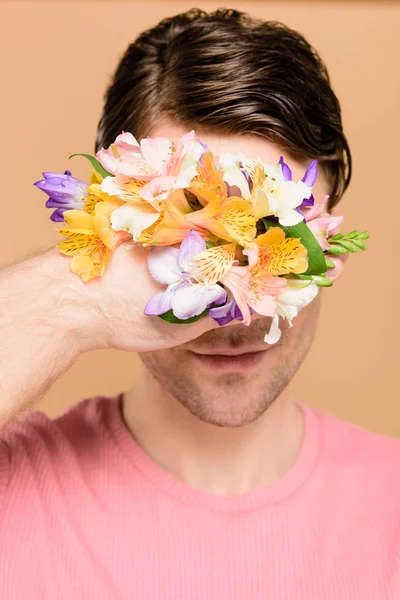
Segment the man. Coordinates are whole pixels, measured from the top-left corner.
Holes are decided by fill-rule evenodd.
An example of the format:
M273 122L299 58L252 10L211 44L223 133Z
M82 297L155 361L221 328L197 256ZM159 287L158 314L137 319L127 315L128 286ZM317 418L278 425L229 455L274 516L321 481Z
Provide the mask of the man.
M271 319L256 317L248 328L240 324L219 328L209 317L189 325L173 325L142 315L148 298L159 289L147 272L146 250L121 244L103 278L85 284L69 271L69 260L54 249L0 273L0 410L3 427L0 446L0 597L4 599L154 599L394 600L400 598L400 443L344 422L292 400L285 390L310 348L317 324L320 298L304 309L274 347L262 341ZM275 163L282 153L298 180L310 159L319 158L321 175L315 188L316 202L329 193L332 207L339 200L350 181L350 153L342 128L339 104L331 88L325 66L303 37L280 24L259 22L235 11L204 12L196 10L164 21L138 38L126 51L108 89L96 147L107 147L123 129L137 136L164 136L175 140L193 127L214 153L239 152ZM10 418L33 406L43 393L80 354L100 347L139 352L144 366L136 388L115 398L88 398L53 422L37 411L18 422Z

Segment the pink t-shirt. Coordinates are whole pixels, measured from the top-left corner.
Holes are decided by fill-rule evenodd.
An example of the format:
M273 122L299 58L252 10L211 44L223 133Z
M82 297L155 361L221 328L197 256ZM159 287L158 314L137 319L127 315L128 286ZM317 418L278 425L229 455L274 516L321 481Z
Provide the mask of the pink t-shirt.
M266 488L231 497L220 497L190 487L159 467L133 440L121 419L118 398L97 398L84 401L53 422L38 412L8 426L0 444L0 600L121 600L399 600L400 592L400 441L375 434L299 403L305 414L305 438L296 462L283 478Z

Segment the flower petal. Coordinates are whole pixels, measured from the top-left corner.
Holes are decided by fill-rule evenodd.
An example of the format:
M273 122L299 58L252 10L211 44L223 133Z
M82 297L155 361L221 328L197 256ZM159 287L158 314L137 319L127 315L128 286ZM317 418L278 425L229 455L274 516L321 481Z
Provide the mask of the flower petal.
M94 215L93 219L95 230L99 238L108 249L113 250L115 247L115 233L112 229L110 224L109 219L102 215Z
M226 296L226 292L220 285L208 286L200 284L192 284L175 292L172 299L172 309L175 316L180 319L187 319L199 315L215 302L220 302L225 300Z
M259 250L260 269L264 269L274 276L290 274L291 273L304 273L307 269L308 265L307 250L297 238L286 238L284 231L278 227L271 227L266 233L259 236L256 240Z
M187 271L192 260L196 256L203 252L206 248L206 244L204 240L200 235L200 234L193 230L191 230L185 237L181 244L179 251L178 263L182 271Z
M279 162L280 166L281 165L283 177L284 177L285 181L292 181L292 173L289 167L284 161L283 157L281 155Z
M157 293L151 297L146 306L144 310L144 314L148 316L155 316L163 314L171 310L171 301L173 296L173 292L168 289L166 291Z
M315 283L311 281L287 280L287 288L280 294L276 297L277 312L291 323L292 318L297 315L300 310L306 306L317 296L319 289Z
M99 161L106 171L113 175L116 175L116 168L121 158L128 158L133 159L134 157L141 156L140 148L138 143L134 137L130 132L123 132L117 136L117 137L113 144L107 149L103 148L98 151L95 156Z
M198 173L197 169L201 158L209 148L204 143L200 141L198 137L193 130L179 139L176 146L176 151L170 166L169 174L176 176L175 188L182 188L189 187L192 180Z
M242 198L250 198L251 194L247 179L240 167L241 163L247 160L243 153L235 154L223 153L218 158L218 162L223 170L223 180L232 187L235 186L239 188Z
M133 240L136 241L143 231L157 221L160 214L153 210L149 204L143 201L132 204L127 204L116 209L111 216L111 225L115 231L126 231L132 234Z
M297 225L299 223L303 221L303 215L294 210L289 209L289 210L282 210L279 216L279 223L283 226L285 227Z
M119 175L115 177L106 177L102 182L100 186L101 191L111 196L115 196L127 202L134 202L141 201L140 193L144 183L133 178L122 175Z
M268 344L272 345L278 342L281 336L281 331L279 327L279 317L276 313L273 317L271 325L269 332L265 335L264 340Z
M171 160L172 150L172 143L169 139L162 137L155 137L153 138L143 138L140 143L142 154L144 159L155 173L153 174L162 175L167 175L168 166Z
M168 176L161 176L153 179L147 183L141 188L140 193L141 198L151 203L154 207L158 209L160 201L166 199L175 182L175 178Z
M93 216L81 210L69 210L64 212L64 220L67 226L67 228L85 230L89 233L94 233L94 225Z
M233 266L227 274L221 281L222 284L230 290L243 316L243 322L245 325L249 325L251 321L251 315L248 303L250 274L248 267L238 266Z
M61 241L58 245L59 250L65 255L70 256L81 254L86 254L94 245L98 239L95 235L88 235L80 233L71 233L67 231L60 229L59 232L62 235L68 235L67 239Z
M160 283L165 284L171 284L179 282L182 278L181 271L178 263L179 249L172 247L157 247L151 249L148 256L148 267L153 278Z
M224 276L228 273L233 264L235 256L236 244L232 243L230 244L222 245L205 250L196 256L193 260L194 271L190 270L203 281L209 285L213 285L222 280Z
M63 212L64 214L64 209L59 209L61 208L57 209L51 214L50 219L54 222L62 222L64 221Z
M305 208L303 211L307 223L323 215L324 211L326 211L326 205L329 197L327 194L324 198L323 202L314 204L310 209ZM325 215L328 215L327 211Z
M210 309L208 314L221 326L226 324L230 322L235 319L234 313L236 305L235 301L232 299L222 306L214 307Z
M314 185L318 175L318 170L317 166L318 162L317 160L313 160L309 165L302 180L305 184L306 185L311 188Z

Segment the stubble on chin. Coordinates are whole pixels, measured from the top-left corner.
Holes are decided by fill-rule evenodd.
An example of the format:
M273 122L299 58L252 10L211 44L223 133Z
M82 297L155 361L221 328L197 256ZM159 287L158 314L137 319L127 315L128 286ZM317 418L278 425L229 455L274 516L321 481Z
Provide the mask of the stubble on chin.
M250 326L236 325L209 331L193 341L173 349L141 354L142 361L163 390L171 397L171 402L177 401L193 415L205 422L224 427L238 427L255 421L268 409L286 388L308 353L315 331L319 306L314 306L307 317L307 309L296 319L293 328L288 328L287 324L282 324L282 339L275 345L269 348L259 366L252 372L239 372L218 374L214 372L207 373L197 365L191 352L205 352L212 349L215 353L218 349L237 348L260 350L265 348L264 337L270 326L271 319L265 318L254 320Z

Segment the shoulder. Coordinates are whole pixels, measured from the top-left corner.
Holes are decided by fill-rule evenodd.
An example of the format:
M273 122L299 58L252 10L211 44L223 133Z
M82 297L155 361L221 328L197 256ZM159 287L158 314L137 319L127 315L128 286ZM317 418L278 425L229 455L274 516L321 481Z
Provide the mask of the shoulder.
M40 479L48 470L49 466L54 465L60 466L67 471L79 462L95 460L96 452L106 434L104 426L107 411L115 408L118 398L95 397L82 400L57 418L51 419L40 411L35 411L29 414L22 419L13 419L0 433L0 501L2 493L13 481L33 477Z
M333 477L340 479L343 485L347 484L350 488L357 485L360 490L368 490L369 494L383 495L388 492L395 493L400 501L400 439L384 435L380 433L368 430L354 423L343 420L327 412L311 408L320 423L321 439L321 454L324 458L323 465Z
M108 405L115 405L119 399L99 396L82 400L54 419L47 417L42 411L33 411L21 419L15 419L8 423L4 430L0 432L0 440L7 445L17 448L34 447L38 442L51 446L57 446L68 438L72 442L78 443L82 440L86 441L96 435L104 419L104 414L108 409Z

